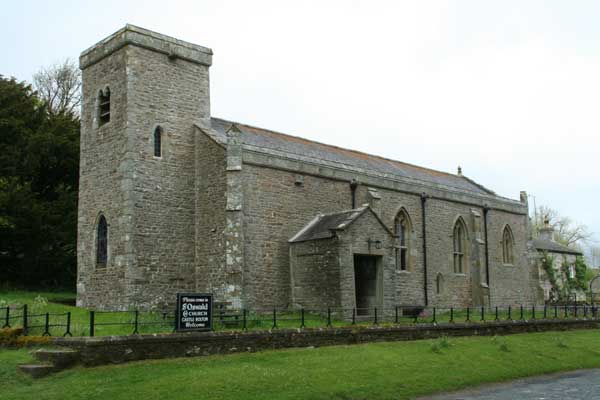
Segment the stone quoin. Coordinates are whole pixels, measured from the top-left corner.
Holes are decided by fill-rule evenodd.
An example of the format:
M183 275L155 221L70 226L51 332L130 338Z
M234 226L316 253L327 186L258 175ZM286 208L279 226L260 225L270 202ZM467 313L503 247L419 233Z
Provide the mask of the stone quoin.
M210 110L209 73L213 55L212 50L134 26L128 25L80 54L83 88L79 200L77 305L99 309L160 308L174 306L177 292L213 293L214 300L238 308L294 307L317 308L337 307L387 310L396 305L453 307L542 303L543 299L537 253L529 235L527 194L521 191L519 200L505 198L468 178L466 171L450 174L214 117Z

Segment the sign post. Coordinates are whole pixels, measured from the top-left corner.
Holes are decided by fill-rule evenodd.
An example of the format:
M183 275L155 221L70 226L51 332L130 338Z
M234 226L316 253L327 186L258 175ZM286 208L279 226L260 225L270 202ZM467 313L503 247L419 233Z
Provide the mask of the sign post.
M212 294L184 293L177 293L176 331L180 332L193 331L208 331L212 330Z

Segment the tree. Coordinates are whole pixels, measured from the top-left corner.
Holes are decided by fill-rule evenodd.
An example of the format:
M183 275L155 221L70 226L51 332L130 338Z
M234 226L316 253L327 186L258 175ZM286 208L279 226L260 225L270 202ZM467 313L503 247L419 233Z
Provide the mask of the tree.
M554 240L566 246L579 249L592 239L592 233L587 226L573 221L570 217L560 215L558 211L546 206L539 206L534 215L531 226L533 231L532 233L535 238L538 234L539 230L544 227L546 218L549 222L549 224L554 230Z
M79 107L81 103L81 73L77 65L70 58L62 62L41 70L34 75L33 80L34 86L38 93L39 98L43 100L50 115L56 115L63 114L73 116L79 116Z
M30 85L0 76L0 265L0 282L11 282L16 285L34 287L44 286L73 287L76 268L76 218L78 183L79 142L79 119L68 112L51 113L45 101L40 98Z

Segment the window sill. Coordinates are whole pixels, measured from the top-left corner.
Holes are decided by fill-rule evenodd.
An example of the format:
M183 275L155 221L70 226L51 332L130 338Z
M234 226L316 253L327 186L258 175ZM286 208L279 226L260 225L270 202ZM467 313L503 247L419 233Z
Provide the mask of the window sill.
M515 265L511 263L509 264L503 263L503 266L506 267L515 267Z
M396 273L399 274L410 274L413 272L409 270L396 270Z
M465 277L468 275L465 273L455 273L457 272L453 273L454 276L461 277Z

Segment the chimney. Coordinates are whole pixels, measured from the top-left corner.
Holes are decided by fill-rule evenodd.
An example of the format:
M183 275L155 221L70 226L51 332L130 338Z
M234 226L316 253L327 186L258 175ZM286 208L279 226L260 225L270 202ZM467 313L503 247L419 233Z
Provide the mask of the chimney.
M547 215L544 219L544 225L543 227L539 229L539 238L543 240L552 241L553 241L553 237L554 229L550 224Z

